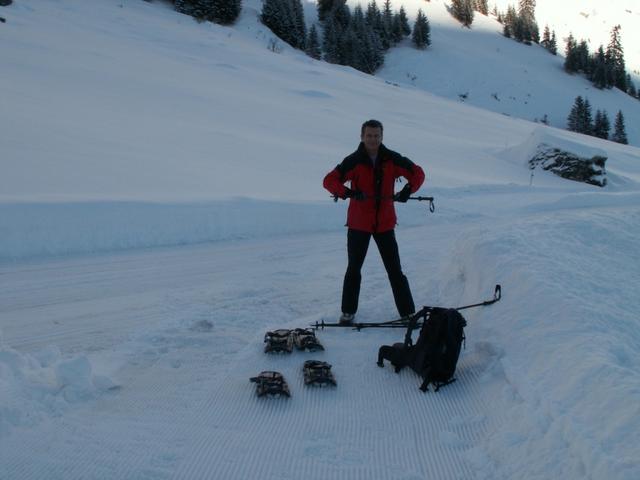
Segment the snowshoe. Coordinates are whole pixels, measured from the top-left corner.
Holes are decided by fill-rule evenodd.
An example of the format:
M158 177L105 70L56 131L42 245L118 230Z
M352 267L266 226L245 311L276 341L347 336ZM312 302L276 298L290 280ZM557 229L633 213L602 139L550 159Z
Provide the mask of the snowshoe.
M290 398L290 393L288 385L281 373L274 371L263 371L258 376L250 378L250 381L257 383L257 396L260 397L267 395L277 396L278 395L283 395Z
M307 350L311 352L319 350L324 350L324 348L318 340L315 333L312 329L300 328L296 328L293 332L293 336L295 345L297 349L302 351Z
M331 371L331 365L327 362L315 360L309 360L304 363L303 369L304 375L304 383L307 385L331 385L336 386L337 384L332 372Z
M292 331L288 329L277 329L279 330L270 331L265 334L264 341L266 344L264 349L265 353L280 352L291 353L293 349L293 338Z

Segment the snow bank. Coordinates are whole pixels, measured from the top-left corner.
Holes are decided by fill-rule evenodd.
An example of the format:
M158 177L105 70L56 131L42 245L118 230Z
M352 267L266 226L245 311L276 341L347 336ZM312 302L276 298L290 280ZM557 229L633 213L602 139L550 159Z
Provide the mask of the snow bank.
M511 387L502 393L514 397L508 422L491 435L485 447L488 454L506 469L505 478L534 478L542 472L553 472L556 478L598 478L637 479L640 474L640 448L635 438L640 430L640 361L635 353L640 347L637 315L640 305L636 290L640 277L636 267L639 260L635 237L640 233L640 213L631 205L602 211L558 211L553 215L532 216L526 220L510 219L508 223L480 228L460 240L442 275L446 296L461 299L460 304L487 297L494 283L503 283L503 299L497 306L466 312L469 321L468 336L475 342L484 341L503 353L499 358Z
M47 418L61 415L78 404L95 398L101 393L117 388L109 377L94 374L91 361L84 355L64 359L56 346L50 346L39 352L32 354L23 354L5 345L0 336L0 390L2 401L0 405L0 436L7 434L13 427L34 426Z
M36 256L61 255L161 246L199 243L213 241L272 236L294 232L324 231L340 224L342 212L330 202L324 205L312 204L307 205L244 200L226 202L189 204L132 202L30 203L0 204L0 260L12 260Z
M607 158L609 155L603 149L581 142L568 138L566 133L557 132L550 128L542 127L538 127L522 142L516 145L503 150L496 156L524 165L528 165L529 160L537 154L541 145L545 145L549 147L555 148L572 153L580 157L585 158L602 157Z
M48 203L0 203L0 262L36 257L91 253L138 248L192 244L239 239L274 237L285 235L333 231L343 228L346 220L346 201L336 204L329 199L323 203L293 203L243 199L236 199L228 201L195 203L104 202ZM411 205L398 209L399 221L404 225L418 225L424 222L425 205Z

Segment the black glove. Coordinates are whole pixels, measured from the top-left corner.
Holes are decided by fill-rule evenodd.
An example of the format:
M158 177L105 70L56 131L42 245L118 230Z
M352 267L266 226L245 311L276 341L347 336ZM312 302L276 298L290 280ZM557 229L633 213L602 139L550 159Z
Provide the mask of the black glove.
M403 188L403 189L398 192L394 195L393 200L398 202L405 203L406 203L409 198L411 194L411 188L410 184L407 183Z
M345 187L345 191L344 198L352 198L356 200L363 200L366 198L365 197L364 193L358 190L353 190L347 187Z

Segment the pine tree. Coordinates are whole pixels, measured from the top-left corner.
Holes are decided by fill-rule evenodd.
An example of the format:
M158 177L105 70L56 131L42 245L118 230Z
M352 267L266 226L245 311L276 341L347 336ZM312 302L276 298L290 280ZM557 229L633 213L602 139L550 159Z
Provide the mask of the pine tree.
M519 11L520 15L525 17L529 19L534 19L535 17L536 0L519 0Z
M487 16L489 11L488 2L488 0L475 0L474 8L479 12L484 15Z
M503 35L508 38L515 37L514 27L517 23L518 17L514 7L510 5L507 9L507 11L503 18Z
M306 29L302 7L300 0L264 0L261 16L262 22L277 36L294 48L303 49L306 43Z
M402 30L405 36L406 36L410 35L412 31L410 26L406 12L403 6L400 7L399 16L400 22L402 26Z
M383 46L385 50L389 48L393 43L393 37L392 33L393 29L393 13L390 0L385 0L384 5L382 11L382 22L381 41Z
M237 19L241 10L241 0L212 0L213 17L215 22L224 25L229 25L234 23Z
M526 27L523 19L521 16L517 15L511 25L512 32L513 38L519 42L525 41L526 35Z
M382 46L386 45L385 44L384 35L385 37L385 29L383 21L383 15L377 5L376 1L373 0L368 4L366 13L365 18L366 23L370 26L377 36ZM387 47L383 47L386 49Z
M324 23L324 32L322 44L322 49L324 53L324 58L328 63L340 64L341 57L340 50L342 31L340 24L332 17L326 17Z
M319 21L325 21L327 16L331 12L334 7L335 0L317 0L317 12Z
M549 48L551 41L551 33L548 25L545 25L545 27L543 33L542 41L540 43L545 49L549 50Z
M593 122L592 111L591 106L589 100L585 98L583 110L579 120L579 132L588 135L592 135L593 131Z
M507 38L511 38L512 36L511 26L509 23L505 22L503 24L503 35Z
M277 31L280 29L280 25L279 18L284 14L281 11L281 2L278 0L264 0L263 4L260 18L263 24L269 28L273 32L278 35Z
M293 29L293 33L292 37L295 43L294 48L305 50L307 34L303 8L302 5L301 0L289 0L292 9Z
M552 31L552 34L548 50L554 55L557 55L557 44L556 35L555 31Z
M628 144L628 141L624 121L624 117L621 110L619 110L616 116L614 126L614 132L610 139L613 141L622 144Z
M600 89L604 89L607 85L607 66L605 58L605 53L602 45L600 45L599 49L593 56L591 60L591 66L592 64L590 79L595 86Z
M339 26L343 32L347 29L350 23L351 19L351 13L349 8L346 4L346 0L335 0L334 7L331 12L331 16L339 25Z
M412 37L412 40L417 49L424 49L431 44L430 37L430 26L428 20L426 16L421 9L419 9L414 26Z
M582 122L582 118L584 111L584 100L581 96L577 96L575 100L569 115L567 119L567 128L568 130L581 133L580 130Z
M345 44L347 30L351 21L351 12L346 4L346 0L334 0L329 11L325 11L323 20L324 32L322 43L322 50L324 54L324 59L330 63L346 65L347 63L346 55L347 55Z
M588 75L591 73L591 63L589 55L588 45L585 40L581 40L574 51L575 58L575 62L576 70L584 73Z
M342 46L341 57L341 64L350 66L358 70L362 70L362 66L360 62L361 58L361 47L359 38L353 28L348 27L344 33L341 48Z
M473 7L472 0L451 0L451 12L452 16L462 23L462 25L469 28L473 22L474 12Z
M393 17L392 28L392 39L394 44L401 42L405 35L401 17L399 13L395 13ZM408 31L411 32L411 30Z
M176 0L174 6L177 11L184 14L192 16L197 19L203 21L208 20L211 13L210 5L207 0Z
M578 63L576 54L577 48L577 43L575 39L571 33L570 33L566 43L565 52L565 59L564 66L565 70L569 73L573 73L578 71Z
M178 12L192 16L197 19L203 21L209 21L225 25L233 24L240 14L241 8L241 0L175 0L174 7Z
M610 128L610 124L608 116L606 111L597 110L595 117L593 131L593 135L599 138L608 139Z
M637 95L637 91L634 83L631 78L630 74L627 74L627 93L632 97L636 97Z
M536 0L519 0L519 10L518 14L522 37L521 41L523 41L528 44L533 41L537 43L539 40L539 30L535 18L535 12Z
M384 61L384 48L377 34L367 22L364 14L359 4L354 10L352 18L352 27L359 41L359 48L360 50L359 57L353 66L359 70L372 75L377 69L381 67Z
M367 5L367 9L365 17L365 21L375 30L382 30L382 15L379 9L375 0L373 0Z
M623 50L620 38L620 25L616 25L612 30L610 43L608 44L606 55L609 66L611 70L610 85L618 88L624 92L627 92L625 64Z
M317 60L320 60L322 55L320 44L315 24L313 24L309 30L305 47L305 52L311 57Z

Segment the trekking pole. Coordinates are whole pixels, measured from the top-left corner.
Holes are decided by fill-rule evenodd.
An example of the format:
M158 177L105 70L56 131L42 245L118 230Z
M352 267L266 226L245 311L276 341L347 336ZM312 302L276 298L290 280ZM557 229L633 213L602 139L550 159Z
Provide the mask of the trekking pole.
M434 199L434 197L428 196L419 196L415 197L409 197L408 200L424 201L428 201L429 203L429 210L432 214L435 210Z
M367 322L348 324L317 322L311 325L315 330L322 329L326 327L330 327L351 328L358 331L367 328L406 328L412 326L411 330L419 328L423 325L417 322L419 319L427 316L433 309L439 307L428 306L424 306L421 310L411 315L409 319L404 318L383 322ZM453 308L456 310L462 310L475 307L492 305L501 299L501 284L496 284L494 291L494 295L492 299L477 303Z
M430 196L417 196L415 197L409 197L408 200L423 201L429 201L429 210L432 214L435 210L434 197ZM393 196L365 196L361 199L371 199L394 200ZM333 201L337 203L340 198L338 195L332 195Z
M365 328L407 328L407 321L402 321L405 323L380 322L382 323L372 322L365 322L348 324L332 323L327 323L323 321L319 322L316 321L315 323L310 325L314 330L322 329L331 327L344 328L350 328L358 331Z
M479 303L464 306L455 308L457 310L462 310L475 307L482 306L486 306L495 303L501 299L501 286L502 285L498 284L495 287L494 294L494 298L491 300L486 301Z

